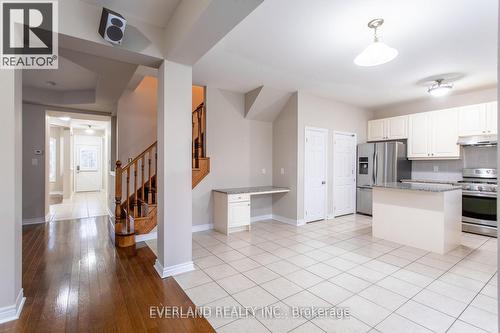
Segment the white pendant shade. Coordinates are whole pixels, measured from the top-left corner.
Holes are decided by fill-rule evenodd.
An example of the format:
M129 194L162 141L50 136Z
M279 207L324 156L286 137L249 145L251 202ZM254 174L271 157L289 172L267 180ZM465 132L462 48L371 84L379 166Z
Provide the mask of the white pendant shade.
M367 47L354 59L354 63L359 66L375 66L383 64L388 62L394 59L398 55L398 51L379 41L375 41Z

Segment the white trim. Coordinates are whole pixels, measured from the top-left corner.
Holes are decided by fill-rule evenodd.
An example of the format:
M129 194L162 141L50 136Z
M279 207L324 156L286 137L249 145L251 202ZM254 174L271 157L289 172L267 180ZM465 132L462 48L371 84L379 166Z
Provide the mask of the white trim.
M157 232L155 231L156 232L152 232L145 234L141 234L135 235L135 241L136 243L140 242L145 241L156 239L157 239Z
M354 144L355 148L353 157L354 169L354 188L355 188L353 196L354 207L354 211L346 214L342 214L342 215L355 214L357 210L356 203L356 195L357 173L357 143L358 141L356 133L347 132L339 131L333 131L332 164L332 173L333 173L331 189L332 196L331 201L332 199L332 208L333 210L331 218L335 218L335 217L340 215L336 215L335 210L335 160L336 142L335 138L337 134L340 135L344 135L354 137Z
M110 219L114 219L114 214L110 209L108 206L106 208L108 215Z
M15 304L8 306L7 306L0 308L0 324L10 321L18 319L21 313L26 299L23 294L23 289L21 288L16 299L16 300Z
M193 225L192 228L192 233L203 231L210 230L214 228L214 225L212 224L203 224L201 225Z
M329 129L325 128L321 128L315 127L305 126L304 131L304 152L303 157L304 155L303 172L303 194L304 192L303 199L303 213L304 217L303 222L297 222L297 225L302 225L308 222L316 221L316 219L310 221L306 221L305 213L306 211L306 192L305 188L306 176L307 139L307 131L312 130L310 131L315 131L322 132L326 134L325 148L325 179L326 183L325 190L325 200L324 215L321 219L327 219L328 209L328 200L329 202L328 193L328 165L329 133Z
M171 276L187 272L192 271L195 269L192 261L190 261L183 263L167 267L164 268L157 258L154 265L155 270L162 279Z
M272 217L272 219L277 221L295 226L300 226L305 224L303 219L296 220L285 217L279 215L273 214Z
M52 191L48 193L50 194L48 195L63 195L63 191Z
M327 217L328 220L334 219L335 218L334 214L328 214Z
M46 214L45 218L45 222L49 222L53 219L53 215L50 214L50 212Z
M251 217L251 223L253 223L266 220L271 220L273 219L273 215L271 214L266 214L268 215L263 215L255 216Z

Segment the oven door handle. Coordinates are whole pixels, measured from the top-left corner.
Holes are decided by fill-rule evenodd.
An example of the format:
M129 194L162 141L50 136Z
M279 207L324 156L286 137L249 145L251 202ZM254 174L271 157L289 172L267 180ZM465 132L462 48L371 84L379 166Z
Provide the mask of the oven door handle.
M483 192L467 191L463 190L462 193L462 195L466 196L477 197L483 197L492 198L496 198L497 196L496 192Z

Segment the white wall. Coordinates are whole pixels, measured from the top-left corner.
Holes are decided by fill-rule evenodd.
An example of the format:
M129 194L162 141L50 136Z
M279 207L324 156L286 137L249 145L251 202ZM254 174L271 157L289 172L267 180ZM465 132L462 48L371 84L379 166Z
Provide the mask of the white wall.
M22 174L22 100L22 78L20 70L13 70L1 69L0 74L0 99L2 103L2 123L3 127L0 133L2 163L0 163L0 173L2 177L2 186L0 186L0 211L2 215L2 229L0 233L1 271L0 278L0 322L16 319L17 313L21 310L23 298L21 264L22 266L22 185L23 181Z
M442 109L489 102L497 100L497 88L489 88L465 93L449 95L437 98L428 95L425 99L410 102L394 104L394 105L384 107L375 109L373 115L373 119L377 119L395 116Z
M279 195L273 195L272 212L275 217L281 220L285 220L297 221L297 186L298 176L297 172L298 156L297 146L298 142L298 94L294 93L289 99L287 103L283 109L273 122L273 186L288 187L291 191L285 194Z
M207 116L207 157L210 157L210 174L201 181L193 190L193 225L211 224L213 216L212 210L213 202L212 190L218 188L255 186L272 184L272 160L273 156L272 137L272 123L248 120L244 118L244 95L215 88L209 86L206 90ZM252 217L272 214L272 197L266 195L252 198ZM262 169L266 169L266 174L262 174Z
M22 190L23 198L22 214L25 221L43 221L48 210L45 200L45 154L48 153L45 149L45 108L41 106L29 104L22 104L22 116L23 127L22 136L22 143L23 147L22 152L22 168L23 186ZM35 155L34 150L41 150L43 155Z
M327 197L328 203L328 208L327 212L328 216L333 216L333 131L340 131L358 134L357 135L358 144L366 142L367 121L373 117L372 111L367 110L308 94L299 91L298 96L298 176L297 215L299 221L304 220L304 150L305 128L312 127L325 128L329 130L328 148L328 177L327 181L328 193Z
M137 87L134 91L126 91L122 97L118 100L117 117L118 146L117 157L123 165L127 163L128 158L134 158L157 140L157 110L158 88L157 79L153 77L146 77Z

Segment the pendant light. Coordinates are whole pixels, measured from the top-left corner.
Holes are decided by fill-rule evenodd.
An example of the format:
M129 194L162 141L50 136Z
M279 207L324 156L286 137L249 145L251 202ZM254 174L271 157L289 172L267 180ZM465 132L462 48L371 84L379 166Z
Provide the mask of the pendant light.
M374 30L374 42L367 47L354 59L354 63L359 66L363 66L367 67L380 65L388 62L394 59L398 55L398 51L395 49L390 47L381 41L381 37L377 33L377 29L385 22L382 18L372 20L368 23L368 27Z
M443 83L444 79L438 79L427 89L428 93L435 97L440 97L446 95L451 91L453 87L453 83Z

